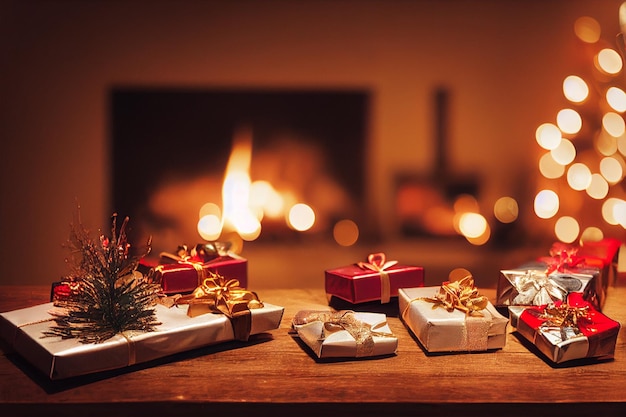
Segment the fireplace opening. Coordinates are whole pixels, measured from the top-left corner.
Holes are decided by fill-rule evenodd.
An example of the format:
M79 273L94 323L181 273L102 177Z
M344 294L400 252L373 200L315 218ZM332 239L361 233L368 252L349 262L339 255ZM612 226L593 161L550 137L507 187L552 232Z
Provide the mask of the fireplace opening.
M357 225L366 225L364 172L370 97L366 90L289 90L116 87L110 92L111 194L112 209L122 216L131 216L133 228L131 238L153 237L153 250L170 251L181 243L191 244L201 240L198 225L201 210L207 203L222 208L225 174L236 143L246 142L250 144L249 176L251 181L260 181L272 187L283 203L283 212L274 216L265 215L260 221L262 228L255 240L264 241L296 239L304 233L308 236L332 237L332 229L340 220L349 219ZM284 221L288 206L303 203L314 210L315 224L305 232L299 231ZM227 231L223 230L217 240L223 239Z

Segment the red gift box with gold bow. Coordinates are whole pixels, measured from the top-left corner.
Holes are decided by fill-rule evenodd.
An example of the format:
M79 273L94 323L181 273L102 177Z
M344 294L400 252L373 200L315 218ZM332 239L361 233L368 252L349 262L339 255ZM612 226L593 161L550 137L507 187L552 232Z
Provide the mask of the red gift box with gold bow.
M241 287L246 288L248 284L247 275L247 259L230 252L218 251L203 251L205 245L197 245L193 250L189 251L183 245L176 254L161 253L159 264L152 267L149 273L149 279L160 284L165 294L189 293L193 291L214 274L219 274L225 278L238 280Z
M532 343L551 361L555 363L561 363L577 359L592 358L599 360L604 360L613 358L618 334L620 329L620 324L598 311L588 302L583 299L582 293L571 293L567 298L567 302L557 302L542 306L520 307L509 307L511 314L511 324L516 327L519 334Z
M354 304L375 301L379 301L383 304L388 303L392 297L397 297L399 288L424 286L424 267L399 265L397 261L387 261L384 253L369 254L367 262L361 262L325 271L325 289L328 296L334 296Z

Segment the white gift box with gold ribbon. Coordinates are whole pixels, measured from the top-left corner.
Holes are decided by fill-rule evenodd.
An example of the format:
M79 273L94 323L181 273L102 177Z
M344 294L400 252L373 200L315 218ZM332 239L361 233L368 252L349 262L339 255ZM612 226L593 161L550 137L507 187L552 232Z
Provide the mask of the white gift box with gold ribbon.
M308 311L304 310L297 313L293 321L293 328L304 343L309 346L316 356L321 358L362 357L390 355L397 351L398 340L388 326L385 314L379 313L355 312L346 310L337 312L323 311Z
M405 324L413 333L428 352L454 352L485 351L499 349L505 346L508 319L501 315L489 301L485 308L471 314L455 309L451 311L425 300L432 298L439 292L440 287L422 287L399 289L399 309Z

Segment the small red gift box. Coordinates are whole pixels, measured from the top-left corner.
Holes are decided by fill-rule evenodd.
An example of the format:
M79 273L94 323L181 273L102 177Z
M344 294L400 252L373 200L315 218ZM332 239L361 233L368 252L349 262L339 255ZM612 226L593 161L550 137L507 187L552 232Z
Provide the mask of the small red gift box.
M526 307L510 307L512 325L517 328L518 333L531 342L548 358L555 363L563 363L571 360L587 358L606 359L613 359L617 337L620 329L620 324L593 308L591 304L584 300L581 293L570 293L566 303L557 302L549 305Z
M379 301L384 304L389 302L392 297L398 297L398 288L424 287L424 267L397 265L397 261L386 261L384 253L369 254L368 262L361 262L325 271L325 288L327 295L334 296L354 304L373 301Z
M235 254L223 255L206 262L200 262L191 260L187 261L182 260L175 263L167 264L161 264L154 267L151 278L155 282L160 283L165 294L188 293L194 290L203 283L204 279L210 277L211 273L216 273L228 279L238 279L241 288L247 288L247 260Z
M580 245L570 245L558 242L553 244L550 250L550 257L542 257L538 259L545 263L549 271L589 273L590 269L598 269L598 276L596 282L596 291L600 298L600 305L602 305L608 287L616 284L619 251L622 244L619 240L612 238L607 238L597 241L587 241Z
M608 287L616 284L618 271L617 270L619 253L622 243L618 239L610 238L606 238L596 242L592 241L584 242L579 248L577 254L585 259L585 264L595 266L601 269L602 273L602 277L601 281L605 291Z

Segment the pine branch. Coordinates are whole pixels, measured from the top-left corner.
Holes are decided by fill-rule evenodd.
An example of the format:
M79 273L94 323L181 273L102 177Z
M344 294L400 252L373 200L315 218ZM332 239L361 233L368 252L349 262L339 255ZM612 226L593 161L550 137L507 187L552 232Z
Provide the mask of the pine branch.
M126 229L129 218L125 218L118 232L117 227L117 214L112 217L111 239L102 235L95 242L80 222L73 224L70 233L69 244L72 256L69 260L71 271L66 280L78 283L79 290L67 299L61 300L57 303L64 312L55 316L55 325L45 332L44 336L58 336L64 338L77 338L84 343L100 343L124 331L154 331L158 323L154 309L157 295L160 291L160 285L149 282L136 270L140 259L150 251L150 241L148 241L145 253L140 256L129 256L130 246L127 240Z

